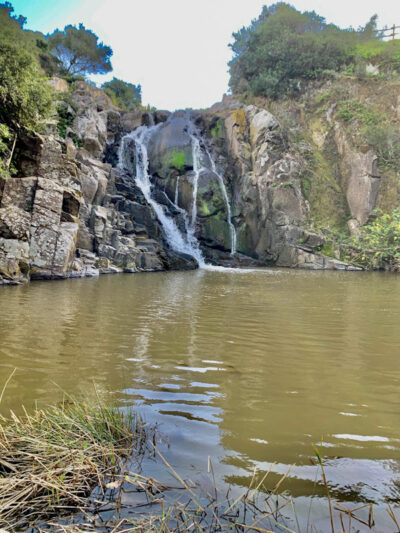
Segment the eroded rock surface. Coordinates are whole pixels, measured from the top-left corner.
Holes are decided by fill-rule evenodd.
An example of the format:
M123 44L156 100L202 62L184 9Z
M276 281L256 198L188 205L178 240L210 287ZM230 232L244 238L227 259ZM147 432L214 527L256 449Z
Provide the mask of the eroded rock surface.
M19 142L18 176L5 180L0 178L0 283L22 283L31 279L51 279L97 275L101 273L134 272L194 268L198 265L192 257L172 249L154 212L135 183L135 150L132 144L125 171L118 168L118 154L123 136L139 127L158 125L148 145L149 164L153 196L175 220L183 232L193 213L192 228L206 259L217 264L238 266L271 265L300 268L346 270L354 267L320 253L326 239L309 228L310 206L303 189L304 151L288 140L287 132L278 119L270 112L252 105L246 106L229 96L208 111L171 113L142 111L120 112L104 93L82 82L77 82L71 96L73 105L66 104L72 120L63 140L52 127L48 135L22 136ZM368 220L377 202L381 184L373 151L357 152L343 132L332 122L330 129L314 133L322 148L329 138L334 138L342 176L342 186L349 209L349 228L353 234ZM193 149L193 135L198 139L201 156L197 164ZM53 80L55 90L65 91L64 83ZM236 235L236 254L232 256L233 238L232 227ZM197 176L197 195L194 201L195 177Z
M106 95L82 82L78 82L72 97L77 108L73 129L67 133L67 139L62 139L54 134L22 138L20 147L19 176L0 181L0 284L21 283L34 279L54 279L71 277L94 276L104 273L152 271L196 267L195 261L170 250L166 244L158 221L130 176L123 175L118 169L103 161L108 141L114 142L116 135L120 137L121 117ZM73 139L78 138L80 143L74 144Z

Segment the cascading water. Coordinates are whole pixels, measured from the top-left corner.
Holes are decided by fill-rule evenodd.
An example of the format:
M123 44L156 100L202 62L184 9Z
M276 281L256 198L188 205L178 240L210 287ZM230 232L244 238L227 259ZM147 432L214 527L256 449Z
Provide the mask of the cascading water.
M197 216L197 204L198 182L200 174L203 170L207 170L201 163L202 152L199 140L195 134L195 130L192 124L189 132L192 142L192 151L194 175L193 186L193 197L191 223L194 228ZM230 229L231 241L231 255L236 254L236 244L237 240L236 235L236 231L231 219L232 218L231 209L227 192L222 176L217 172L216 164L209 151L206 145L204 143L204 150L211 164L211 169L217 178L225 201L227 213L227 221Z
M176 180L175 193L174 202L176 206L178 206L179 196L179 188L180 176L178 176Z
M194 173L193 184L193 199L192 204L191 223L191 227L195 228L196 221L197 217L197 203L198 183L199 177L202 170L201 161L201 154L200 141L193 133L189 132L192 144L192 149L193 169Z
M155 200L152 195L152 185L149 173L149 163L147 146L153 134L162 124L147 126L141 126L122 138L118 154L119 160L118 164L119 168L134 174L136 184L141 190L146 200L152 207L163 228L166 238L172 249L178 252L192 256L198 263L200 268L214 269L218 270L223 267L216 267L206 264L195 234L196 229L198 181L202 171L210 170L202 165L203 154L199 139L191 122L188 133L191 139L193 164L193 198L190 216L178 206L179 188L179 176L176 184L174 201L176 209L182 214L185 225L186 235L180 230L172 216L168 214L166 208ZM236 232L231 219L231 210L225 185L222 177L217 171L215 162L206 146L204 148L205 154L210 162L212 171L218 180L226 205L228 222L231 234L231 254L236 253ZM133 140L135 153L135 169L131 169L128 142Z
M123 170L130 170L127 157L127 141L132 140L135 145L136 158L135 181L137 185L141 190L146 200L152 207L155 212L157 217L163 228L167 240L173 249L178 252L190 255L195 258L201 268L204 266L205 262L193 231L187 231L186 237L182 234L172 217L167 215L164 207L160 204L152 197L151 184L149 173L149 164L147 146L152 135L161 125L151 126L152 127L142 126L122 138L119 150L119 162L118 166Z
M227 219L230 230L231 238L231 255L234 255L236 252L237 240L236 231L235 227L232 222L232 216L231 209L227 192L224 181L222 177L217 170L216 164L209 151L206 146L205 149L206 153L210 161L213 173L216 175L218 180L225 200L227 212Z

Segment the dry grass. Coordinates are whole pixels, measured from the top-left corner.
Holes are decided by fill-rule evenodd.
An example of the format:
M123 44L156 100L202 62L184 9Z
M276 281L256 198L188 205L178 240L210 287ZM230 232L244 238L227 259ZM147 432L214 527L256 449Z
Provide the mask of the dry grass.
M383 531L375 524L373 504L343 505L332 500L322 465L322 482L328 492L328 519L322 529L311 522L302 528L297 520L295 504L290 495L282 492L282 486L290 470L272 488L267 485L269 471L259 481L255 470L250 486L233 500L228 493L222 494L215 482L212 464L209 464L209 475L212 482L208 492L204 493L190 481L183 480L161 454L155 450L176 481L176 486L172 487L158 484L152 479L125 476L118 489L117 504L112 515L105 518L101 509L95 514L87 515L85 521L78 520L73 523L48 523L45 528L38 528L36 533L48 533L49 529L58 533L135 533L220 533L224 532L251 533L271 533L275 532L298 533L358 533L371 530L376 533ZM146 498L145 503L125 505L121 504L123 492L142 492ZM400 532L398 520L393 510L388 504L387 512L393 524L393 533ZM317 450L318 462L322 460ZM168 491L173 493L168 498ZM143 511L148 505L148 512Z
M282 485L290 470L273 487L269 486L269 471L260 480L255 470L250 486L233 499L229 489L224 494L217 486L211 461L208 469L210 483L206 491L181 477L158 451L155 445L155 432L135 416L125 414L116 408L106 406L99 400L94 405L69 400L60 406L41 410L19 417L13 414L7 419L0 416L0 530L14 531L28 529L32 533L56 532L61 533L187 533L246 532L271 533L275 531L298 533L304 531L298 523L293 498L282 491ZM315 448L317 460L321 468L322 482L326 489L330 521L325 530L334 533L350 533L358 530L360 526L375 531L373 506L369 504L348 507L332 500L324 471L323 459ZM133 459L142 458L147 450L164 463L164 467L174 479L173 486L168 486L131 470ZM394 525L394 531L400 531L394 510L388 505L388 513ZM307 533L320 531L312 524L306 528Z
M34 523L38 520L65 514L77 509L84 509L94 505L89 499L95 485L100 487L102 493L106 492L110 477L120 472L124 461L132 452L141 453L147 442L146 428L139 419L98 402L94 404L85 404L70 400L57 407L49 408L19 417L12 413L9 418L0 417L0 528L22 528Z

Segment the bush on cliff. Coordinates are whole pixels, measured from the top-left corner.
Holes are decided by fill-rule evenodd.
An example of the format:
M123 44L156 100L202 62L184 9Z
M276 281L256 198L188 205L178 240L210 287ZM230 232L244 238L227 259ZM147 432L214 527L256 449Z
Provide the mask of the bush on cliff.
M2 171L8 171L18 135L24 130L39 130L42 120L51 114L52 108L52 89L43 81L38 64L34 56L19 46L0 39L0 153Z
M363 227L359 237L354 240L354 244L358 245L361 249L366 251L361 258L369 267L368 260L376 259L381 263L400 262L400 209L398 208L389 213L383 213L380 211L375 212L378 216L373 222Z
M129 111L135 109L141 108L142 97L141 92L141 85L135 85L116 78L114 77L112 80L103 84L102 88L106 94L110 97L114 105L120 108L120 109Z
M234 93L249 93L253 95L275 98L283 94L289 94L299 90L303 81L324 78L328 73L343 71L366 74L366 60L376 62L387 71L389 66L393 70L400 70L400 49L397 45L380 41L382 35L376 28L376 15L359 32L352 29L341 29L333 24L326 23L325 19L314 12L300 12L288 4L280 2L269 7L264 6L261 15L251 23L250 27L244 27L238 32L233 34L234 41L231 45L234 55L229 64L230 70L230 87Z
M52 91L43 81L37 64L33 56L24 50L13 44L0 40L0 122L5 124L15 132L23 128L38 129L43 118L50 114L52 107Z
M55 74L59 71L59 63L53 54L49 51L45 36L40 32L36 32L24 29L26 18L21 15L15 15L14 10L10 2L0 3L0 38L21 48L33 55L46 75L51 76Z

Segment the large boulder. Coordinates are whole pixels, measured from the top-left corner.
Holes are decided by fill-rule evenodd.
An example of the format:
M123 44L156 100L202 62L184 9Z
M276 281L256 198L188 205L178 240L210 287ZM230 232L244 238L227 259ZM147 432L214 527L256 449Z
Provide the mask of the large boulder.
M31 219L31 213L28 212L18 207L9 205L9 206L0 209L0 235L8 239L15 239L28 242L29 238Z
M17 284L29 281L29 275L30 271L29 258L30 254L29 249L29 243L27 242L15 239L7 239L0 237L0 284Z
M149 166L151 174L156 175L162 178L167 178L172 175L184 174L188 170L193 169L192 141L188 131L189 126L188 119L184 116L179 115L173 117L156 130L153 134L148 145Z
M107 139L108 110L112 110L112 104L111 100L104 92L92 87L84 82L76 82L72 98L74 103L78 109L73 124L73 130L82 143L83 147L91 154L97 158L103 153Z
M64 93L68 92L69 88L68 82L65 80L61 78L54 76L48 80L48 84L52 87L54 91Z

